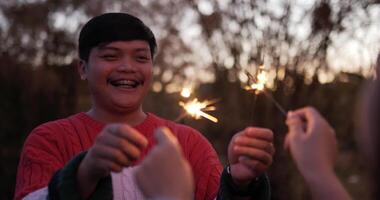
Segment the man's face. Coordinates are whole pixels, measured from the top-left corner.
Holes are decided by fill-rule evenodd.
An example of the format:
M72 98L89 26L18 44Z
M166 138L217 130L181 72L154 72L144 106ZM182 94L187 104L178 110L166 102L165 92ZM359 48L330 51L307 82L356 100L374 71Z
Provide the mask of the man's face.
M106 112L132 112L141 107L144 98L150 87L152 80L152 69L153 65L149 45L146 41L140 40L133 40L131 41L117 41L98 46L91 50L87 64L84 68L84 75L88 81L92 96L94 105L97 109L101 109Z

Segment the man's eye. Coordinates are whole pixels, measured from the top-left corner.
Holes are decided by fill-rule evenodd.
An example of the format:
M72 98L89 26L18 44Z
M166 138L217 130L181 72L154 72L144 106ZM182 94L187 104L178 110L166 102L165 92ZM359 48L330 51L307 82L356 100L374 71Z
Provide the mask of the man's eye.
M118 57L116 55L110 54L104 54L106 55L101 55L101 59L102 58L106 60L114 60Z
M137 60L140 61L149 61L150 60L149 57L145 56L137 56Z

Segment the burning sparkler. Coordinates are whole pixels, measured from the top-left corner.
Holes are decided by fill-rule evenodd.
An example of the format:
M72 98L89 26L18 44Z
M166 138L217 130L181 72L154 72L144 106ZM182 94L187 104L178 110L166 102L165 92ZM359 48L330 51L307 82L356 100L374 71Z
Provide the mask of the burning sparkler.
M264 65L261 65L258 70L256 77L255 77L247 71L246 70L246 74L248 77L248 85L244 88L248 91L254 91L255 95L255 98L258 94L262 93L269 99L273 102L275 106L279 109L281 113L285 116L287 115L287 113L283 107L274 99L272 95L268 93L265 89L266 89L267 77L267 73L264 68Z
M200 119L202 117L216 123L219 122L217 118L205 112L209 111L213 111L217 108L212 105L216 103L216 100L206 100L202 102L197 99L198 98L193 98L193 99L186 102L180 101L179 104L184 110L185 112L182 113L175 121L177 122L184 118L184 117L188 116L192 117L196 119ZM191 96L192 92L192 88L190 87L184 87L181 92L181 96L185 98L189 98Z
M247 71L246 70L246 74L248 77L248 83L249 85L245 87L246 90L251 91L251 90L255 91L255 93L256 95L264 91L266 85L267 79L267 73L265 70L263 65L259 67L259 69L256 78L251 74Z
M206 100L202 102L198 101L197 97L193 99L187 102L179 102L179 105L184 108L184 109L186 112L185 114L195 118L195 119L199 119L202 117L203 117L213 122L217 123L218 121L219 120L215 117L205 112L208 111L212 111L216 110L215 106L212 105L216 102L214 101L212 101Z

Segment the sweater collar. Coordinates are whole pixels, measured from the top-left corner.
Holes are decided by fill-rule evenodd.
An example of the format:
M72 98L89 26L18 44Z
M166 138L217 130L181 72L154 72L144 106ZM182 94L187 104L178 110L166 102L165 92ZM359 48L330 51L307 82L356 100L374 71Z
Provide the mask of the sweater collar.
M134 128L140 131L144 132L144 130L154 127L155 122L157 117L154 114L147 112L147 116L144 120L144 121L137 125L132 128ZM100 129L99 130L103 129L106 124L97 120L94 119L88 115L84 112L80 112L79 114L78 112L78 117L83 120L86 124L96 129Z

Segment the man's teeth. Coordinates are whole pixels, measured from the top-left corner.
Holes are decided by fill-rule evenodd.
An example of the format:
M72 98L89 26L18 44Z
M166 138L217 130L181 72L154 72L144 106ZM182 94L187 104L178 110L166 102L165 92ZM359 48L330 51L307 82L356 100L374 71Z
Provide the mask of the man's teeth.
M117 81L111 81L111 84L118 87L137 87L140 83L140 82L133 80L121 80Z
M135 81L127 80L120 80L122 81L118 81L117 84L124 85L133 85L137 83Z

